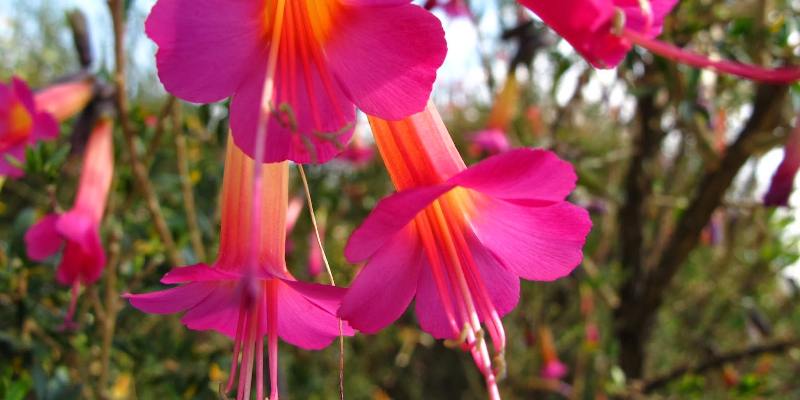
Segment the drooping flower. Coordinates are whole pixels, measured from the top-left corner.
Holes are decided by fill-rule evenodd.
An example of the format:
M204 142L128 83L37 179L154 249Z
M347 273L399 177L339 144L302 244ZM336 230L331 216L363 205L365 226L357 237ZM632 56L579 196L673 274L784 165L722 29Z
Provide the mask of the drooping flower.
M50 113L57 121L64 121L79 113L91 99L93 94L93 83L91 79L86 78L53 84L42 89L35 94L35 102L38 110Z
M783 158L779 166L772 177L769 188L763 199L764 204L768 206L788 206L788 201L793 189L795 177L800 166L800 116L795 121L795 126L790 134L785 145Z
M664 18L676 6L677 0L567 0L561 1L539 0L519 0L520 3L531 10L568 42L590 63L597 68L612 68L617 66L631 49L633 45L639 45L654 53L694 67L715 69L720 72L735 75L754 80L777 83L793 82L800 79L800 69L791 67L774 69L763 68L725 60L715 60L654 39L662 32Z
M165 314L187 311L181 320L188 328L196 330L214 330L235 340L231 369L226 391L233 389L238 372L237 399L249 399L254 385L258 399L263 399L264 336L268 343L271 400L278 400L277 369L277 338L304 349L320 349L326 347L339 333L339 321L335 313L345 289L299 282L288 271L285 263L286 219L288 196L288 162L263 164L261 204L253 205L254 162L229 140L223 182L222 214L219 256L212 266L201 264L173 269L161 279L163 284L182 284L174 288L143 294L125 294L133 306L148 313ZM252 215L259 211L263 222L252 229ZM251 246L255 239L259 246L258 254L253 257ZM353 335L352 329L346 323L342 328L344 335Z
M8 85L0 83L0 176L7 176L15 178L22 176L24 172L14 164L14 160L18 163L24 160L25 148L41 140L52 140L58 135L58 125L55 119L49 113L37 110L33 95L26 83L15 76Z
M438 8L442 9L450 18L464 17L469 17L471 13L468 6L464 0L427 0L424 4L424 9L431 10Z
M568 373L569 369L558 357L551 329L547 326L543 326L539 328L539 340L540 350L543 361L543 365L540 371L541 378L550 379L558 380L564 377Z
M438 19L420 7L410 4L410 0L276 0L272 1L186 0L158 0L146 22L146 33L158 45L157 64L160 79L168 91L185 100L202 103L213 102L231 96L231 126L236 144L254 158L260 113L269 112L268 136L264 144L264 161L325 162L337 154L352 135L356 106L365 112L390 119L400 119L423 109L446 51L443 29ZM275 87L270 93L270 110L263 110L261 98L266 81ZM273 40L277 44L277 61L270 77L266 73Z
M96 124L92 131L85 151L77 195L73 208L63 214L49 214L26 231L25 239L28 256L34 260L41 261L53 255L63 247L63 251L56 276L58 282L72 288L72 297L65 321L65 327L70 327L81 285L89 285L98 280L106 263L106 256L102 246L99 231L111 184L114 166L113 159L112 120L103 117Z
M519 86L515 75L513 71L508 76L504 85L494 101L485 129L472 134L468 138L471 145L470 151L474 157L483 154L493 155L507 151L511 148L511 144L507 136L507 132L516 113L519 97Z
M415 297L416 314L422 329L440 339L448 339L469 351L485 378L491 399L499 398L495 376L503 370L503 354L506 339L500 318L516 306L519 295L519 278L548 281L568 275L582 260L582 247L591 224L587 211L563 201L574 187L576 177L570 165L546 150L520 149L494 156L467 169L434 106L430 103L425 111L400 121L388 121L373 117L369 118L378 148L398 193L382 200L359 228L354 231L345 249L345 255L350 262L366 261L366 265L357 276L344 299L338 314L361 332L374 333L397 319ZM494 371L481 325L492 339L497 367Z

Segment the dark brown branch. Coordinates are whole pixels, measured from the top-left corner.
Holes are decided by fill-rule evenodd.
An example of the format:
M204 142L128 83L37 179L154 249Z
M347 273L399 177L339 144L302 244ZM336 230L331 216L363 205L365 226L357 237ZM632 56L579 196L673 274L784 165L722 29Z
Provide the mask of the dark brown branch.
M712 358L695 365L687 365L676 368L669 372L647 381L643 384L643 392L648 393L658 389L683 376L689 374L700 374L712 369L719 368L726 364L769 353L779 353L796 347L800 347L800 339L796 338L790 338L753 346L742 350L721 354Z
M655 101L655 94L652 90L639 98L637 108L638 130L625 180L625 188L626 198L619 212L619 236L621 255L621 264L624 270L625 277L619 291L620 307L615 310L616 319L623 318L629 304L634 304L642 294L645 273L643 256L645 239L645 223L648 198L652 196L653 176L650 172L652 160L657 153L665 134L660 127L661 112ZM624 348L620 355L621 366L630 376L641 376L641 363L638 361L644 357L644 340L647 335L642 335L638 328L632 328L623 324L616 326L616 335ZM644 77L644 84L649 85L646 81L649 74Z
M679 219L677 224L653 270L648 272L633 296L624 300L616 314L616 327L622 347L621 353L641 347L649 336L654 319L672 280L697 244L703 227L707 224L713 212L721 203L725 194L739 171L748 159L761 148L759 144L764 141L764 137L768 137L780 122L781 111L788 87L763 85L758 87L751 116L735 142L727 148L724 156L717 167L707 172L700 181L698 188L687 209ZM641 376L644 355L635 353L621 356L621 361L626 361L622 368L632 377Z

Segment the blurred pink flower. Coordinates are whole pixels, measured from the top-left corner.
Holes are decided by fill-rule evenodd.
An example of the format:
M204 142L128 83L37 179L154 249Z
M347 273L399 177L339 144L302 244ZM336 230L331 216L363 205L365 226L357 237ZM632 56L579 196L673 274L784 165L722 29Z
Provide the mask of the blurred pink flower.
M800 166L800 116L795 121L795 126L789 136L784 148L784 156L779 166L772 177L769 188L763 199L764 204L768 206L788 206L789 198L793 189L795 177Z
M504 131L497 129L491 128L476 132L469 136L470 147L469 149L472 156L476 157L482 154L494 155L505 152L511 149L511 145Z
M424 8L428 10L432 10L436 8L441 8L450 18L467 17L471 15L469 8L465 0L427 0L424 4Z
M326 347L339 333L339 321L335 313L345 289L299 282L288 271L285 263L286 219L288 196L288 162L263 164L262 205L253 206L253 161L237 148L229 138L223 185L221 240L218 258L212 266L201 264L173 269L161 279L163 284L183 284L177 287L145 294L125 294L133 306L148 313L165 314L187 311L181 321L189 328L196 330L215 330L235 340L231 371L225 391L233 389L238 369L237 400L250 399L253 373L257 398L263 399L263 358L264 336L268 339L269 368L272 400L278 400L277 360L278 338L303 349L320 349ZM263 223L252 229L253 212L260 212ZM260 240L260 249L255 258L252 252L253 235ZM342 328L345 335L352 335L353 331L346 323Z
M25 239L28 256L34 260L41 261L55 254L63 245L64 249L56 274L58 282L72 287L72 297L65 321L65 327L71 327L80 285L89 285L98 280L106 263L106 256L102 246L99 234L100 225L105 208L114 170L113 155L112 123L110 119L104 118L97 123L92 132L85 150L77 196L73 208L62 214L49 214L26 231Z
M356 136L347 147L346 149L339 154L338 158L346 161L355 167L362 167L370 163L373 159L375 155L375 150L373 146L367 144Z
M509 74L503 87L496 97L492 106L487 123L486 129L479 131L468 136L468 140L471 144L470 149L471 155L476 157L482 154L494 155L507 151L511 149L511 144L506 134L517 111L519 98L519 86L514 73Z
M425 111L400 121L390 121L369 117L378 148L398 193L381 200L361 226L354 231L345 249L345 255L350 262L367 261L343 300L339 315L354 327L366 333L374 333L397 319L415 297L417 316L422 329L439 339L450 339L470 352L484 376L491 399L500 398L481 324L485 325L492 340L500 371L505 347L505 335L500 318L514 308L519 299L519 278L548 281L568 275L581 261L583 244L591 225L587 212L564 201L575 185L576 176L571 166L548 151L520 149L489 158L469 168L465 166L435 108L430 103Z
M24 81L14 76L9 84L0 83L0 176L8 176L14 178L22 177L24 172L8 160L13 159L20 163L24 160L25 150L28 146L42 140L50 140L56 138L58 134L58 125L53 116L46 112L37 109L32 92Z
M446 45L440 21L430 13L406 0L313 0L243 1L215 0L158 0L146 22L146 33L158 45L157 64L160 79L168 91L185 100L200 103L213 102L231 96L231 126L236 144L248 154L254 157L260 113L263 109L261 99L265 83L274 86L269 104L273 109L266 124L269 133L264 146L265 161L325 162L337 154L352 135L356 106L365 112L390 119L399 119L424 109L439 67L445 58ZM273 74L266 74L273 38L278 38L277 61L269 67Z
M664 18L676 6L677 0L564 0L560 1L542 0L519 0L520 3L533 11L548 25L566 40L589 62L597 68L614 68L621 62L634 44L641 46L656 54L694 67L715 69L720 72L735 75L754 80L777 83L787 83L800 79L800 69L791 67L771 69L724 60L715 60L654 39L662 32Z
M93 80L87 78L50 85L35 93L35 102L38 110L48 112L58 121L63 121L68 119L82 111L87 104L91 100L94 90Z
M549 327L545 326L539 327L539 341L542 358L544 363L540 371L541 378L550 379L558 380L566 376L569 370L567 366L559 360L552 333Z

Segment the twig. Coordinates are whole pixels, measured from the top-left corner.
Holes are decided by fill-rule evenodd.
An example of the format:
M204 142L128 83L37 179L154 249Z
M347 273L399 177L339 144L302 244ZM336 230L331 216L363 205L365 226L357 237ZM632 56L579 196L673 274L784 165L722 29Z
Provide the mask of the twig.
M316 219L314 209L306 176L302 164L297 164L302 183L304 188L310 216L316 239L321 252L324 264L332 286L336 286L332 272L323 246ZM343 323L340 317L338 320L339 336L339 384L340 400L344 400L344 369L345 365Z
M117 269L120 258L120 244L119 246L120 235L116 231L111 234L108 246L109 250L109 259L106 270L104 309L104 315L100 322L100 327L102 335L102 340L100 360L101 366L98 386L103 397L105 398L109 397L106 390L108 386L109 378L110 363L111 351L117 316L119 308L117 303L119 296L116 286L117 284Z
M721 367L728 363L736 362L748 358L770 353L779 353L793 348L800 347L800 339L796 338L789 338L752 346L739 351L735 351L722 354L694 365L687 365L676 368L664 374L652 379L647 380L643 386L643 392L648 393L660 388L681 377L688 374L700 374L708 370Z
M153 137L150 141L143 159L143 165L150 165L155 157L155 154L159 149L165 128L166 123L165 122L166 118L171 114L173 110L178 104L175 97L170 94L159 112L156 122L155 131Z
M134 131L128 118L128 109L125 72L124 21L124 2L120 0L108 0L108 5L112 17L114 33L115 59L115 79L116 87L115 96L119 119L131 165L138 188L144 198L158 234L173 265L182 265L183 261L178 251L173 238L164 217L157 197L147 175L147 171L139 158L136 148Z
M180 105L176 105L173 109L173 131L176 149L176 154L177 164L181 185L182 195L190 238L196 257L200 262L206 260L206 252L203 244L202 237L197 219L197 214L191 179L189 171L189 163L187 155L185 133L182 128L181 110Z

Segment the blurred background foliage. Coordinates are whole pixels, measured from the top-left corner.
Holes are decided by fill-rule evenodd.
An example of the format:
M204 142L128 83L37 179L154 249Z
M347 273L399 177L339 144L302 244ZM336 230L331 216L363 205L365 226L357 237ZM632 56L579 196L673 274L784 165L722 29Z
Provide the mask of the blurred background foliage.
M800 398L799 290L788 269L799 260L796 212L763 207L760 200L800 101L797 84L776 102L782 117L752 152L667 289L646 330L644 368L639 377L620 365L621 347L628 345L617 330L624 285L632 275L623 253L637 247L644 265L658 262L680 218L703 187L702 177L715 168L754 110L755 83L676 65L636 49L616 71L594 71L540 23L525 25L526 34L501 40L502 31L518 26L522 14L513 1L471 1L474 18L452 19L439 12L449 30L479 30L470 40L449 35L450 47L480 60L458 68L459 59L446 64L433 96L460 150L471 163L483 156L468 142L469 134L484 127L512 60L522 60L515 73L521 87L507 134L514 145L550 148L575 165L581 179L571 200L591 210L594 227L585 248L586 261L569 277L553 283L524 282L519 306L503 320L510 338L506 355L509 375L500 385L506 399L554 398L599 399L614 397L691 398ZM118 295L158 289L160 276L173 267L137 189L121 136L115 140L117 161L109 209L101 231L110 261L102 281L84 291L78 306L79 330L64 333L58 329L70 294L53 280L56 260L39 264L25 257L23 232L42 214L72 204L81 156L70 149L71 120L62 126L62 138L29 151L25 179L6 181L0 194L0 397L7 399L195 399L215 399L230 366L231 342L217 334L185 330L177 316L148 316L128 306ZM169 99L158 82L142 26L150 2L128 1L131 117L137 132L136 145L158 195L164 217L186 264L213 261L218 242L219 204L227 120L226 104L196 106ZM418 330L411 312L379 335L346 339L345 395L351 399L485 399L482 380L467 354L450 349ZM683 0L667 20L663 40L709 54L761 64L798 57L800 5L797 1L729 1ZM63 8L53 1L15 2L0 9L0 80L16 74L37 88L80 69ZM341 256L348 236L380 198L393 190L378 157L363 165L342 160L306 168L315 205L326 226L325 247L338 283L349 284L357 269ZM313 353L281 345L280 377L287 399L337 399L337 346ZM90 15L90 38L96 57L91 71L103 80L112 76L111 30L103 1L84 1L78 9ZM311 225L305 207L290 237L288 264L297 278L328 283L325 274L310 276ZM561 381L543 380L540 332L544 327L553 331L559 358L570 368ZM626 242L625 207L639 209L640 243ZM642 119L659 139L642 160ZM197 213L187 213L182 181L190 183ZM362 123L357 134L365 146L372 146L368 127ZM291 192L302 199L302 188L294 171ZM631 191L644 188L644 198L631 205ZM201 243L191 242L193 218Z

